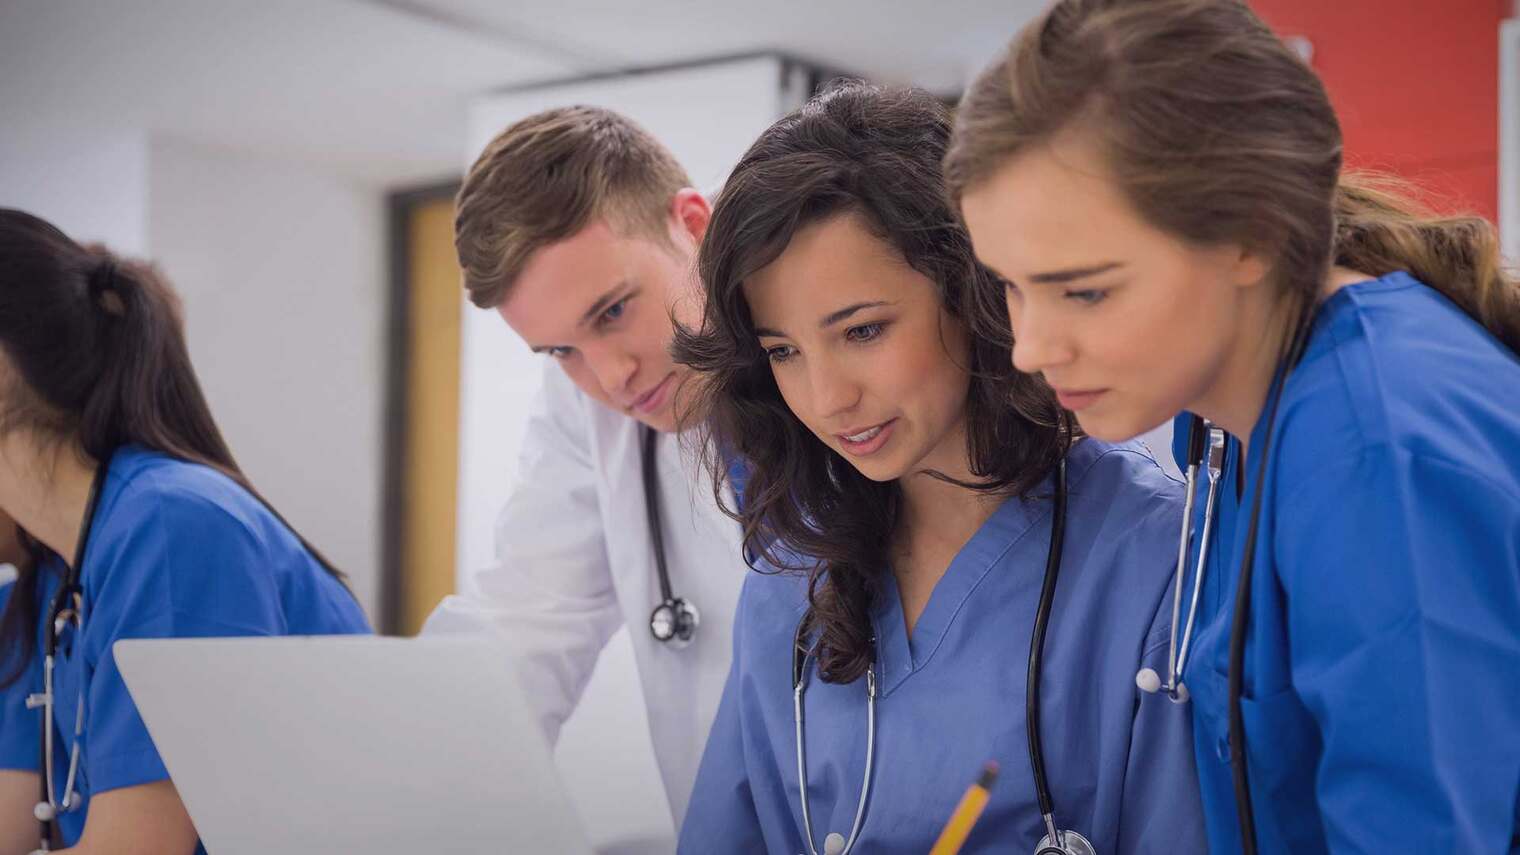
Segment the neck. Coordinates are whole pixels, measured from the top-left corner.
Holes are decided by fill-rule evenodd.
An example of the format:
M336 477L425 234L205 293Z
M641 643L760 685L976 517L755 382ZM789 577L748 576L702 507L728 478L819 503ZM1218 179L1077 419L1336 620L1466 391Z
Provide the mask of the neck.
M898 480L903 496L903 511L896 537L898 553L956 554L1003 502L1005 497L978 492L937 478L922 470L931 469L961 481L974 482L965 450L965 437L963 426L947 440L943 447L955 453L938 456L954 458L954 465L926 458L921 469Z
M75 558L82 524L97 464L74 441L44 442L31 432L15 430L0 438L0 508L28 533L72 565Z
M1262 292L1249 296L1241 314L1234 342L1204 395L1187 408L1227 431L1245 445L1266 403L1267 395L1284 349L1293 332L1295 313L1290 301L1272 293L1270 288L1262 287L1254 290Z
M1270 287L1252 289L1262 293L1248 295L1238 330L1261 330L1260 335L1237 335L1234 348L1228 355L1206 394L1187 408L1221 427L1240 441L1244 458L1251 434L1267 402L1266 398L1279 362L1293 332L1297 316L1291 301L1273 292ZM1327 271L1316 298L1321 301L1347 286L1374 277L1360 271L1334 265Z

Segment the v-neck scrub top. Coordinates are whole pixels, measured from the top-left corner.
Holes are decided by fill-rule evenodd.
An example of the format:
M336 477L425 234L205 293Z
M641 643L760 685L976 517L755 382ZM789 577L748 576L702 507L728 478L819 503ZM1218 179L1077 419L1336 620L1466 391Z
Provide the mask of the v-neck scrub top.
M1181 489L1139 444L1115 446L1084 438L1068 454L1069 499L1063 561L1045 644L1041 708L1045 760L1059 826L1087 835L1101 854L1203 852L1204 842L1189 720L1163 695L1146 695L1136 688L1135 674L1143 665L1164 669L1169 637L1172 578L1182 517ZM1043 831L1030 770L1025 725L1026 668L1051 531L1053 479L1024 499L1007 499L953 559L909 636L893 574L885 567L872 609L879 688L874 783L856 852L884 855L928 852L962 795L989 759L1003 770L963 852L1032 852ZM680 853L759 852L788 855L809 851L804 842L795 753L791 653L795 631L806 608L806 580L795 574L753 573L741 594L734 635L734 660L680 838ZM813 667L805 697L808 774L816 849L830 831L848 836L857 809L866 751L867 701L864 678L847 685L824 684Z
M164 780L169 776L115 663L112 646L118 639L368 633L370 626L354 598L262 503L220 472L130 445L116 452L103 484L80 577L83 593L83 626L61 636L54 681L53 754L57 800L63 797L78 700L83 699L85 716L77 790L83 798L83 807L58 815L64 843L72 847L84 831L91 797L106 791ZM66 568L55 555L38 567L38 643L20 679L0 690L0 768L40 772L41 713L25 707L27 694L42 691L42 621ZM9 600L12 587L0 587L0 608Z

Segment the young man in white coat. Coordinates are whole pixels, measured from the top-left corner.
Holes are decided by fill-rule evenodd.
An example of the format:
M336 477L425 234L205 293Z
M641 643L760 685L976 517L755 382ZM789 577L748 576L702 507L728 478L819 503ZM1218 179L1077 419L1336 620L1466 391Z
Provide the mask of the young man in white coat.
M456 241L466 288L474 305L500 313L509 327L548 362L522 447L519 479L496 524L496 562L475 577L471 593L447 598L428 621L427 633L493 626L514 645L522 685L551 742L578 702L606 641L624 624L630 632L656 756L676 827L680 826L730 662L732 616L744 574L738 525L720 512L710 486L673 431L692 376L669 356L673 317L695 323L701 308L693 261L711 208L670 153L643 129L620 115L596 107L570 107L541 113L516 123L494 139L472 167L457 198ZM667 580L662 582L645 485L654 483ZM652 479L643 474L645 443L652 443Z

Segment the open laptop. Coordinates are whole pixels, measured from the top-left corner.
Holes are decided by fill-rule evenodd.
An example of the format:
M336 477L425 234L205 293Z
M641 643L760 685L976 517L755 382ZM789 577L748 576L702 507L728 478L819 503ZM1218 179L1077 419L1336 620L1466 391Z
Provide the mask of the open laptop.
M120 671L209 854L220 855L365 853L369 855L418 855L422 853L560 853L591 855L592 851L558 779L548 745L527 706L501 647L482 638L399 639L349 636L216 639L123 640L113 646Z

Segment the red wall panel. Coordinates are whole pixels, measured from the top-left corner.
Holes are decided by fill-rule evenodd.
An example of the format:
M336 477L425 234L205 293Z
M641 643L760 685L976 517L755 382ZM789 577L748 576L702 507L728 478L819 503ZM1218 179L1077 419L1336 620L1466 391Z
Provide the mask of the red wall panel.
M1418 183L1430 204L1440 210L1476 212L1492 220L1497 218L1498 166L1498 24L1511 11L1509 0L1249 0L1258 14L1282 35L1307 37L1313 49L1311 64L1324 81L1342 122L1348 166L1388 170Z

